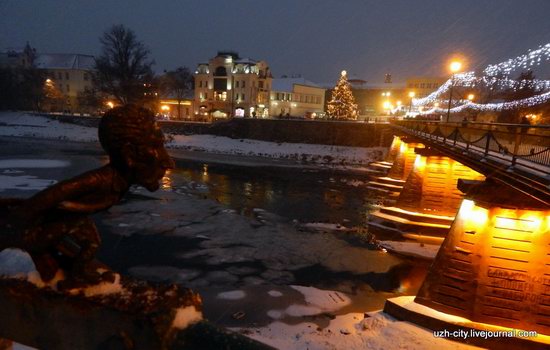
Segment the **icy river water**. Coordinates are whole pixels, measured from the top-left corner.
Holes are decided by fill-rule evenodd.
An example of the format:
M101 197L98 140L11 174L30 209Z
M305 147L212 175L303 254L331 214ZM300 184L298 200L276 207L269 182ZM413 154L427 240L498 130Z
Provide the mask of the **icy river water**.
M199 291L205 300L205 313L212 319L225 325L243 325L231 316L233 310L244 310L249 315L262 315L280 301L255 299L258 290L278 290L291 299L295 294L288 285L302 285L345 292L353 297L352 309L365 311L381 308L385 299L391 296L416 293L425 273L426 263L397 257L376 249L364 237L364 225L374 200L363 184L368 179L364 176L340 174L323 171L260 167L244 167L178 159L177 167L164 178L162 189L153 194L139 188L131 192L125 202L95 217L104 241L98 257L118 272L150 280L182 283ZM0 150L0 196L28 196L55 180L60 180L102 165L106 160L97 144L10 138L2 138ZM227 303L219 298L219 293L241 289L248 297L228 308ZM246 317L247 324L268 322L264 317Z

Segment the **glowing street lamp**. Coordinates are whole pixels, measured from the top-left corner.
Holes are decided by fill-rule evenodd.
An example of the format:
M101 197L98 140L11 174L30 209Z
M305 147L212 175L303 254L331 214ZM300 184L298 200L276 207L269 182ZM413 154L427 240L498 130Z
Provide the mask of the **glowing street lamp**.
M414 96L415 98L415 93L414 91L410 91L408 94L408 95L410 99L409 109L409 113L411 112L412 108L412 103Z
M473 101L475 97L474 94L469 94L467 97L467 99L471 102Z
M462 67L462 63L458 61L454 61L450 64L449 68L452 74L451 81L450 91L449 95L448 108L446 122L449 122L450 116L450 112L452 100L452 96L453 88L454 84L455 74L460 71Z
M109 101L106 103L108 107L112 109L113 107L114 109L114 103L110 101Z

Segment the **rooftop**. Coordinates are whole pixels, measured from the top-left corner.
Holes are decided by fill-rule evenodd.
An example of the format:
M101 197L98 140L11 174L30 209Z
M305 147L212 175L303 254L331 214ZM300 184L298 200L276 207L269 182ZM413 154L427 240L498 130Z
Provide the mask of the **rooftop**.
M90 70L94 69L95 63L94 57L90 55L74 54L39 54L34 62L36 67L42 69L71 69Z
M315 87L320 88L324 88L317 84L307 80L301 77L294 78L277 78L272 80L272 91L280 91L291 92L294 85L301 85Z

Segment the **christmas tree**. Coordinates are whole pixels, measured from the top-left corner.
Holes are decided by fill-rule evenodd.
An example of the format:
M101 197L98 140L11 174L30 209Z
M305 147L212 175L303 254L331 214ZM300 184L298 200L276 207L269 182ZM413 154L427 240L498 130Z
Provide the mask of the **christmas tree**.
M345 70L341 72L341 76L333 90L331 100L328 104L328 115L334 119L349 119L356 120L358 115L358 108L351 90L351 87L347 79L346 71Z

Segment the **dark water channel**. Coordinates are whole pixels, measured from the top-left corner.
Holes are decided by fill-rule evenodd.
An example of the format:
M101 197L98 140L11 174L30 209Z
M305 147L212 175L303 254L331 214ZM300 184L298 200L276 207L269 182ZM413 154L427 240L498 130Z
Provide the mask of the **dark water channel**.
M169 172L163 181L163 188L177 193L215 200L225 207L252 218L258 209L262 209L293 225L317 222L339 224L348 227L363 228L376 200L365 188L366 175L349 175L337 172L278 168L236 166L204 162L177 160L177 168ZM103 238L103 245L98 257L116 270L126 274L135 265L166 266L197 269L204 277L214 270L223 270L231 268L243 268L261 272L271 268L259 260L249 262L242 266L209 265L197 259L183 260L175 257L187 250L200 249L200 239L150 235L134 235L123 237L98 222ZM311 285L321 288L349 291L366 286L375 293L378 308L386 297L404 292L408 294L416 291L425 274L426 264L416 261L393 257L380 253L370 261L357 263L379 264L383 266L391 259L393 266L388 272L372 272L357 274L345 270L333 271L317 263L292 271L294 284ZM49 168L25 168L23 174L40 178L59 180L70 177L99 166L107 160L97 145L19 139L9 141L0 152L0 159L59 159L69 161L69 167ZM337 232L322 234L335 235L340 239L350 242L350 248L358 247L371 251L376 249L363 242L351 242L355 237ZM0 192L0 196L29 196L33 192L10 189ZM209 281L208 287L216 286L215 282ZM239 286L243 279L234 285Z
M278 215L291 221L296 220L301 223L320 222L339 224L346 226L365 226L367 215L372 209L373 201L364 185L367 180L366 176L349 176L325 171L254 167L245 167L197 162L177 161L178 168L169 173L164 185L179 188L183 186L183 190L212 199L245 215L249 215L255 209L262 209Z

